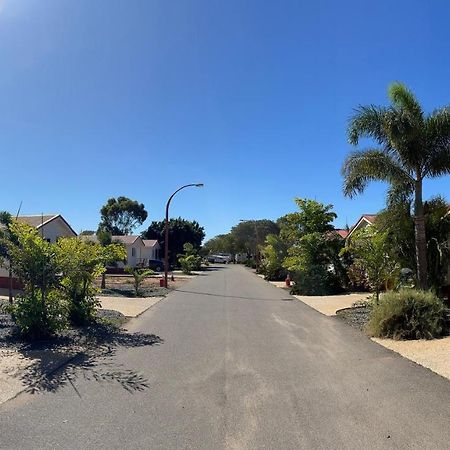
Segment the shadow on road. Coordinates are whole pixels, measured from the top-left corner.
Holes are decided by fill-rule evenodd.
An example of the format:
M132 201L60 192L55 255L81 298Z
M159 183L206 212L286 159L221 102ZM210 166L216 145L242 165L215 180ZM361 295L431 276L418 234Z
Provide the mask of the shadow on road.
M33 394L39 392L55 392L62 387L70 384L77 393L81 397L73 382L79 377L98 382L115 382L130 393L141 391L149 388L148 380L141 374L116 362L114 356L119 348L132 348L150 346L160 344L164 341L158 336L150 334L136 333L128 333L124 330L102 325L98 325L76 330L64 336L58 337L50 341L25 344L19 337L14 335L0 337L0 349L15 351L19 359L17 366L11 369L8 375L19 379L25 386L25 391Z
M275 298L261 298L238 296L227 295L223 295L206 292L191 291L180 289L176 289L176 292L179 292L191 294L202 295L215 297L226 298L236 299L261 301L272 302L289 301L293 300L293 297L279 298L273 299ZM286 293L287 297L290 294Z

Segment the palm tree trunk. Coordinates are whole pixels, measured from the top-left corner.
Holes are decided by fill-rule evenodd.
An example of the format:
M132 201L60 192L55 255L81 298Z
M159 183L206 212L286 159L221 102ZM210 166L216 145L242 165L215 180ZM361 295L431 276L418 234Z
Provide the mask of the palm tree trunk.
M417 275L418 281L420 289L427 289L428 282L427 281L427 248L425 224L424 210L422 196L422 179L419 177L415 184L414 220L415 230L415 241L416 253Z

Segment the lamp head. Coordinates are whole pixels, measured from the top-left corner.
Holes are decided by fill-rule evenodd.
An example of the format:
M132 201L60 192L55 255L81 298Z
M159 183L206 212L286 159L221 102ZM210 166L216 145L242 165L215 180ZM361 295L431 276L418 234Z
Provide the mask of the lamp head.
M194 185L197 187L204 187L204 184L203 183L199 183Z

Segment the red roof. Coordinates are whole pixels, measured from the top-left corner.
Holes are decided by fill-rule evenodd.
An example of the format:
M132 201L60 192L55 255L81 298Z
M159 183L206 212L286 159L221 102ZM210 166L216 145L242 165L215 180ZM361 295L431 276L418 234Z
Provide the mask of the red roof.
M335 231L344 239L348 236L349 232L348 230L342 229L336 229Z

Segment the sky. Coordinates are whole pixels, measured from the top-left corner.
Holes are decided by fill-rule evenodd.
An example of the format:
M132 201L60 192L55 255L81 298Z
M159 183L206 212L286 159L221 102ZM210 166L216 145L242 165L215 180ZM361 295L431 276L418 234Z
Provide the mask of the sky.
M375 183L354 200L343 197L340 169L344 158L353 149L347 142L346 129L353 109L362 104L387 104L387 87L392 80L402 81L414 91L427 112L450 103L450 5L447 1L388 0L369 1L211 0L0 0L0 132L1 178L0 208L15 214L21 201L23 214L61 213L77 231L97 228L100 219L99 210L108 198L123 195L144 203L150 215L140 231L153 220L163 220L165 204L171 193L183 184L204 182L205 188L186 188L172 202L171 215L197 220L205 228L207 239L227 231L241 219L275 219L296 209L294 197L312 198L335 207L337 228L352 224L364 213L374 213L384 207L386 185ZM424 197L441 194L450 199L450 177L425 182Z

